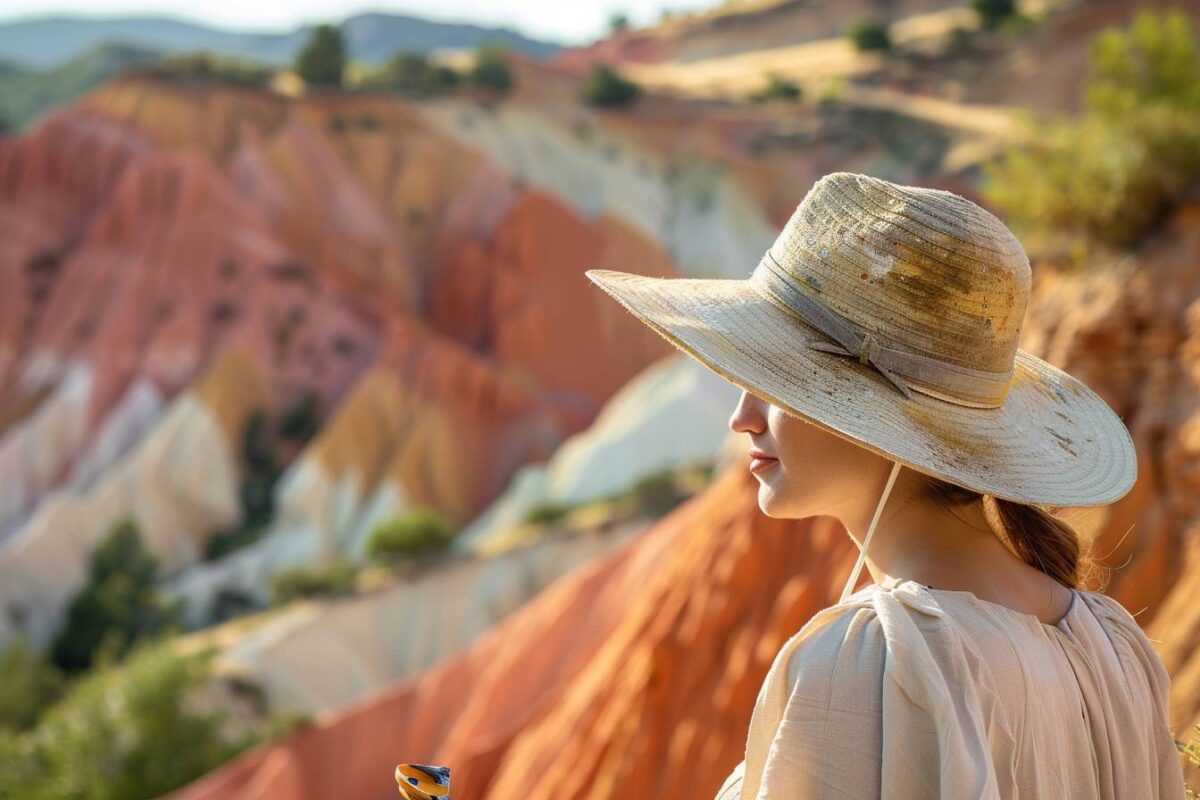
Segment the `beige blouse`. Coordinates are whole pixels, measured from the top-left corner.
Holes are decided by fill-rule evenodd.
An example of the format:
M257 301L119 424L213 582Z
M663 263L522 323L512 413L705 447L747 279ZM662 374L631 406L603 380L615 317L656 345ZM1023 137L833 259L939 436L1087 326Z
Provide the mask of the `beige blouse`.
M1085 798L1092 800L1183 800L1185 792L1181 758L1173 743L1167 712L1169 675L1136 620L1120 603L1098 592L1075 590L1068 614L1055 625L964 591L931 589L909 579L892 579L867 587L813 616L780 650L760 689L749 727L744 760L727 779L715 800L925 799L1034 800L1038 798Z

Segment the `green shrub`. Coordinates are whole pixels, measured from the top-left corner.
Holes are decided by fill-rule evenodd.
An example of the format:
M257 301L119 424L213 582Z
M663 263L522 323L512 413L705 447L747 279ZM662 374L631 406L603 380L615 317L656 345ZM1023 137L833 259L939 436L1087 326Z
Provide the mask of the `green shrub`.
M168 75L220 80L257 87L266 85L274 75L274 71L271 67L251 61L230 58L210 51L193 53L177 54L163 56L161 67Z
M47 711L34 729L22 735L0 730L0 796L36 800L72 797L93 800L129 800L163 795L208 772L255 744L285 735L303 721L276 715L237 734L230 733L228 712L195 702L211 674L212 649L187 655L174 653L167 642L146 640L134 648L120 667L101 659L95 672L79 679L60 702Z
M681 490L673 469L667 469L644 476L636 481L632 487L631 492L639 507L653 516L662 516L687 499L688 494Z
M449 67L433 65L424 54L417 52L398 52L381 69L368 75L364 82L365 86L387 90L418 97L443 94L452 90L458 85L460 78L459 74Z
M305 46L296 58L295 67L297 74L308 84L327 86L338 86L342 84L346 61L344 41L339 27L323 24L314 28Z
M1129 30L1108 29L1091 41L1090 72L1085 91L1085 113L1073 122L1030 122L1029 144L1008 154L996 164L985 165L984 197L1005 213L1012 224L1037 240L1068 236L1126 248L1156 226L1200 180L1200 60L1187 16L1176 10L1161 16L1148 11L1139 12Z
M1090 111L1106 118L1122 120L1136 112L1166 104L1193 112L1200 110L1200 58L1189 18L1182 10L1174 9L1161 14L1146 10L1138 12L1129 29L1108 28L1095 35L1089 44L1091 75L1085 90L1085 102Z
M294 403L286 409L280 418L278 426L279 435L283 438L292 440L299 443L303 443L309 440L319 429L321 418L318 406L318 397L314 390L309 389L304 391Z
M259 539L268 529L274 514L274 490L283 468L278 451L281 439L296 445L304 445L318 432L321 422L318 395L310 389L302 392L280 415L275 423L264 408L255 408L248 414L243 426L241 446L241 482L239 488L241 515L239 521L231 528L213 531L206 544L205 558L210 561L220 558Z
M56 667L32 647L23 634L18 634L0 654L0 728L23 730L32 726L36 721L42 709L51 704L61 693L64 683L63 677Z
M474 85L500 93L506 93L512 88L514 81L511 69L508 62L508 49L502 45L496 44L486 44L480 46L476 51L475 63L469 73L469 79Z
M800 100L802 96L802 90L796 83L776 74L770 74L765 86L751 95L751 99L756 102L764 102L779 99L779 100L796 101Z
M641 89L637 84L624 78L609 65L601 64L595 66L584 88L584 99L591 104L597 106L615 107L629 105L641 95Z
M556 501L546 501L535 505L528 509L523 518L523 522L527 524L549 524L559 521L573 509L572 505Z
M418 506L405 514L381 522L372 529L367 540L366 551L369 558L375 561L388 562L444 547L454 538L455 530L442 516L432 509Z
M987 30L994 30L1017 13L1016 0L970 0L970 6L978 14L981 27Z
M1034 18L1018 12L1011 15L1003 19L999 25L999 29L1002 33L1009 34L1022 34L1037 29L1040 23Z
M1186 769L1189 765L1193 767L1200 766L1200 739L1193 733L1191 741L1186 743L1172 737L1177 750L1180 754L1183 762L1182 766ZM1195 800L1200 794L1185 782L1185 800ZM1195 733L1200 733L1200 722L1192 726Z
M353 593L355 588L356 568L352 565L339 560L328 564L304 565L288 568L277 573L271 578L270 591L273 605L281 605L298 598L348 595Z
M846 28L846 34L851 40L858 51L869 51L876 50L887 51L891 50L891 42L889 28L885 21L875 18L861 18L851 21Z
M233 527L212 532L206 543L205 560L216 560L259 539L269 526L274 514L274 488L282 469L277 450L277 444L268 412L262 408L255 408L247 416L243 425L241 447L241 482L239 488L241 518ZM278 426L278 436L302 442L316 430L316 398L310 393L304 396L283 415Z
M977 47L975 39L976 33L970 29L960 26L955 26L951 31L945 43L943 54L950 57L961 57L975 54Z
M837 75L826 78L822 84L818 98L818 102L824 107L826 107L837 104L843 97L845 93L847 84L845 76L841 75Z
M53 662L63 671L76 672L90 667L104 637L112 637L118 658L122 656L140 639L158 634L179 625L181 602L168 603L156 589L157 560L144 548L136 523L130 518L116 525L92 555L88 582L69 602L65 624L52 645Z

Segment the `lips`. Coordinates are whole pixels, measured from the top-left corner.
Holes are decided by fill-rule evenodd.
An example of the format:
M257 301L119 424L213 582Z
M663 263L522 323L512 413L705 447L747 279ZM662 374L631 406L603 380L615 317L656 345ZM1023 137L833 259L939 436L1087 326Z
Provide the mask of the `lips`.
M776 458L767 454L762 451L752 448L749 453L751 458L748 467L750 471L755 471L769 467L779 463Z

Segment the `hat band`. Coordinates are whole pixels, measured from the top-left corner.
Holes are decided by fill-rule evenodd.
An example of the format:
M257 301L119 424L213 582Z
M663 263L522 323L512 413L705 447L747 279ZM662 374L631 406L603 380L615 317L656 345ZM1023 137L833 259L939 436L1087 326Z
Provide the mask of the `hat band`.
M832 310L824 302L796 288L796 279L767 251L750 277L750 282L766 290L768 297L787 311L822 332L835 342L809 341L808 347L826 352L857 357L860 362L872 366L905 396L913 400L912 390L946 401L969 407L992 408L1001 406L1011 384L1012 370L1002 373L982 371L949 363L923 355L881 345L870 332Z

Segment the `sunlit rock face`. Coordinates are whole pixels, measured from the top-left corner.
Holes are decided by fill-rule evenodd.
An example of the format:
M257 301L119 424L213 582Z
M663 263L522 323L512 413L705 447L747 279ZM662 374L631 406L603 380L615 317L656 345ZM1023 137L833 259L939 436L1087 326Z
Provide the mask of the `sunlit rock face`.
M233 524L239 518L237 460L231 444L231 433L254 408L267 401L268 390L248 359L234 355L222 359L190 389L176 396L153 420L145 434L103 470L46 496L30 519L0 545L0 646L21 631L38 647L47 646L58 629L71 596L84 586L90 554L114 525L132 518L165 575L179 571L199 560L213 526ZM111 424L119 426L123 406L119 406ZM79 461L81 471L91 469L95 462ZM103 448L106 438L99 437L94 447Z
M590 45L563 49L550 58L554 64L583 71L595 63L624 64L647 62L677 62L681 64L736 54L752 55L757 52L843 37L846 25L856 18L880 13L880 9L861 0L817 5L802 2L718 3L706 8L679 13L664 12L657 24L627 29L599 39ZM903 20L947 10L958 12L966 10L949 0L899 0L887 7L886 16L889 20ZM969 14L957 14L954 21L967 26L975 20Z
M377 352L375 367L362 376L321 431L295 459L277 484L275 517L263 538L222 560L197 566L169 582L171 592L187 599L190 625L202 625L222 592L233 592L265 603L272 574L286 567L339 556L361 562L368 534L377 523L417 505L435 508L453 525L462 525L499 491L509 471L526 460L547 457L546 445L560 436L552 412L534 395L510 385L484 360L417 325L398 320L390 326Z
M634 520L601 529L557 536L494 558L463 557L447 560L388 587L329 602L309 601L269 615L259 624L248 625L244 618L234 622L239 632L217 658L218 674L237 674L262 686L272 707L299 708L312 713L343 709L464 651L497 624L563 575L620 547L646 527L647 520ZM219 642L231 639L219 628L210 632Z
M626 228L655 244L681 274L693 277L745 277L776 236L775 212L784 212L785 200L775 209L771 192L758 182L754 168L729 170L698 152L688 156L677 147L679 136L694 137L696 150L726 153L739 133L735 126L699 127L682 109L679 118L632 120L633 125L605 126L583 112L561 113L555 109L503 106L489 114L457 101L442 101L423 105L424 117L451 139L485 153L492 163L514 177L519 186L532 188L557 199L586 221L607 220L606 226ZM613 268L653 275L659 271L619 244L633 238L625 232L596 257Z
M815 611L833 601L854 554L849 539L826 518L801 522L772 520L759 512L750 474L732 468L707 490L610 555L598 557L547 588L456 657L329 718L280 747L246 756L173 795L182 798L370 796L406 754L422 753L429 763L452 764L455 790L468 797L586 797L617 778L660 783L665 797L710 796L741 754L753 700L778 647Z
M497 551L507 531L522 522L524 515L537 506L548 502L575 505L629 490L640 477L700 462L711 462L729 432L728 422L740 390L694 360L680 354L655 362L626 385L602 410L591 427L564 442L546 465L532 463L517 472L503 495L472 521L453 542L457 549L484 553Z

